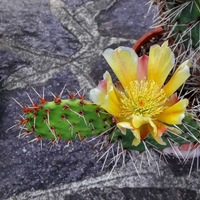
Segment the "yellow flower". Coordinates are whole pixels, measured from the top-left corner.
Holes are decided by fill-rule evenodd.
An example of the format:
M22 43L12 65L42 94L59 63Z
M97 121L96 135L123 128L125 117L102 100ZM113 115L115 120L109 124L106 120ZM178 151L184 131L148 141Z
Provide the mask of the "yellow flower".
M91 90L90 93L90 97L93 102L99 105L115 117L118 128L120 128L123 134L126 134L126 129L130 129L135 137L132 144L136 146L151 133L155 140L162 145L167 144L161 139L162 134L168 130L166 129L174 129L168 125L181 124L184 117L185 110L188 103L188 99L179 100L174 92L185 82L190 75L189 69L190 65L189 59L179 66L169 81L164 85L166 79L174 65L174 56L171 50L168 46L168 42L165 42L161 47L157 45L151 47L150 50L149 57L145 55L139 58L132 48L124 47L120 47L115 50L110 49L106 49L103 54L105 58L118 78L120 82L117 82L117 87L114 86L110 74L106 71L103 76L104 80L100 81L98 87Z

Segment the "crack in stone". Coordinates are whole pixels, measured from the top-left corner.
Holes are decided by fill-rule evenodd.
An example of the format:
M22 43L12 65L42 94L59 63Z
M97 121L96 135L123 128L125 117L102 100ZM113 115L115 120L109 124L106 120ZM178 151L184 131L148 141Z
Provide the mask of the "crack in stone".
M97 24L94 17L91 19L91 13L86 9L84 4L76 9L74 13L60 0L50 0L50 9L53 15L55 15L60 22L63 27L78 39L82 47L76 52L69 57L65 56L50 55L32 48L28 50L22 47L21 48L17 47L13 43L12 48L14 45L14 49L18 54L18 49L23 52L23 56L28 58L29 56L40 57L47 56L52 64L49 68L49 71L45 70L41 73L42 72L36 69L31 69L35 66L29 66L29 70L34 72L28 77L28 81L24 81L18 77L18 72L22 76L27 76L24 74L24 70L19 71L10 75L3 83L4 89L11 90L13 89L26 87L28 85L35 84L46 81L53 76L53 74L57 73L63 69L63 64L56 67L51 67L54 65L56 65L55 60L60 60L66 64L64 68L67 69L68 63L70 63L70 69L75 76L80 82L81 87L86 85L89 88L94 87L95 85L93 80L87 75L90 70L91 62L96 60L97 62L103 51L105 46L110 45L114 43L119 43L122 41L130 41L134 43L136 41L132 39L128 39L109 37L104 37L99 35ZM111 0L106 2L110 5L106 8L105 5L99 6L93 2L89 5L95 7L99 13L103 7L107 9L115 3ZM11 45L12 41L8 42L7 40L6 45L7 46ZM96 61L92 67L98 64ZM43 75L45 72L45 76Z

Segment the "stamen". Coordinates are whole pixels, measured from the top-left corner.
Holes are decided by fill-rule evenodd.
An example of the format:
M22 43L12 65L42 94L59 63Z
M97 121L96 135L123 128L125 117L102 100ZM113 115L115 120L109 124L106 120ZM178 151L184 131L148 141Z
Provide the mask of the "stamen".
M130 83L131 87L129 88L125 88L125 93L121 92L122 96L123 96L121 100L122 104L121 108L122 110L122 114L121 112L122 117L129 117L134 114L135 115L141 115L144 117L151 117L162 112L165 107L166 109L166 107L162 105L167 101L166 95L164 90L159 88L159 87L154 81L150 81L142 80L141 82L135 81Z

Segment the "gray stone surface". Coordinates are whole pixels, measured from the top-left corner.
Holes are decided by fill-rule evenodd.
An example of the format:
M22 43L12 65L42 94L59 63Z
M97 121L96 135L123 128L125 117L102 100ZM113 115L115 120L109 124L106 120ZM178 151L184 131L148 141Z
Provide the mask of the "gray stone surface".
M191 200L196 199L197 196L195 191L178 188L161 189L155 188L135 188L125 187L120 189L118 188L111 187L108 187L104 188L96 188L88 190L78 192L78 193L67 195L65 196L65 200L78 200L76 199L83 200L92 200L90 199L97 200L115 200L117 199L124 200L170 200L174 199L179 200Z
M29 66L29 65L31 61L23 59L18 56L17 56L11 52L10 51L0 50L0 61L1 65L0 70L0 89L3 89L2 86L3 81L8 78L10 74L14 73L20 69L22 69L24 67Z
M101 35L106 36L111 36L127 38L139 39L142 35L146 33L150 30L149 26L152 22L152 18L150 17L145 18L148 8L147 1L145 0L134 1L130 0L125 0L121 1L116 1L116 2L113 6L106 10L102 10L96 18L97 23L98 25L98 29ZM138 11L139 8L139 13Z
M63 148L67 144L63 141L50 151L48 141L44 140L42 152L40 148L40 143L27 143L35 136L31 136L18 140L17 137L20 129L16 127L6 132L6 130L13 125L22 113L21 108L11 99L14 98L23 105L31 104L25 92L28 92L35 102L39 99L30 87L34 87L42 95L42 87L45 86L45 96L48 100L52 99L49 90L58 95L65 84L72 93L84 86L86 93L102 79L103 74L107 69L114 76L101 54L108 47L116 48L120 45L130 46L148 30L152 19L152 13L144 22L144 15L149 7L143 5L148 1L127 0L123 1L115 0L62 0L42 0L0 0L0 91L0 199L18 200L77 199L143 199L151 200L160 198L183 199L200 198L199 172L194 168L192 175L188 179L188 174L190 170L191 161L183 168L176 159L169 159L169 164L159 163L161 177L159 174L154 159L149 167L145 158L142 169L140 167L141 157L135 154L133 158L138 158L137 166L141 179L137 174L129 157L125 158L127 165L120 170L121 161L108 180L107 179L112 169L112 164L100 173L104 159L97 163L95 159L91 159L98 151L91 148L95 142L81 144L79 140L74 142L74 148ZM62 98L68 98L66 91Z
M32 1L10 0L4 0L0 2L0 20L1 18L0 35L4 40L21 49L28 50L32 49L38 52L46 52L50 54L66 55L70 55L76 52L81 46L78 41L77 38L65 30L63 28L55 17L51 15L49 8L49 4L48 0L42 0L44 1L36 0Z

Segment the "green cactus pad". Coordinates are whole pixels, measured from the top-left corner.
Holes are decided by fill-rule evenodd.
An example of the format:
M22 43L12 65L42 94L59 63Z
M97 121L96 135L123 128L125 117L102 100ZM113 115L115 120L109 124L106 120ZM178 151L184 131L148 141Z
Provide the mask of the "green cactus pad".
M71 100L70 99L66 100L63 100L59 103L51 102L47 102L44 104L39 106L41 109L35 109L31 112L27 113L25 120L29 119L26 125L29 131L34 132L34 134L42 136L42 138L55 139L56 136L60 139L68 140L77 138L78 139L83 139L90 136L97 135L104 132L114 125L111 115L97 105L93 105L92 102L75 99Z
M190 1L186 0L168 0L166 1L171 17L171 21L173 25L177 23L177 24L173 31L173 38L177 40L181 39L183 41L186 48L188 47L189 42L192 42L192 46L194 49L198 47L199 47L200 29L200 5L199 0ZM176 39L177 35L179 35L178 38L177 37ZM182 10L181 8L182 5Z

